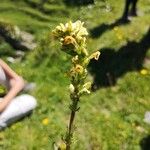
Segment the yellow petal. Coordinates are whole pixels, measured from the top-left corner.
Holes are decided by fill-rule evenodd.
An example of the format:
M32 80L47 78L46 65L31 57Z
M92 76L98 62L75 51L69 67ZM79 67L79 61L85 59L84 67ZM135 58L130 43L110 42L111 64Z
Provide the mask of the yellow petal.
M148 70L144 69L140 70L140 73L143 75L147 75L148 74Z
M46 118L42 120L42 124L44 125L48 125L49 121L48 118Z
M98 60L100 55L100 52L98 51L96 52L92 54L91 53L90 59L91 59L95 58L93 59Z

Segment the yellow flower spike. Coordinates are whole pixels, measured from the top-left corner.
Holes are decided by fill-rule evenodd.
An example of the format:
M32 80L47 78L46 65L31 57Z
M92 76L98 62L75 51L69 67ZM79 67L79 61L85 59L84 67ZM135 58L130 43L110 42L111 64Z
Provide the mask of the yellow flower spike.
M75 45L76 44L76 40L71 36L66 36L63 41L63 45L69 45L70 44Z
M56 30L62 30L61 26L58 26L57 25Z
M42 120L42 124L44 125L48 125L49 121L48 118L46 118Z
M140 69L140 74L145 75L149 74L148 73L148 70L146 69L142 69L141 71Z
M84 70L84 69L81 65L77 64L75 68L75 72L80 73L78 74L82 74Z
M100 55L100 52L98 51L92 54L91 55L89 58L91 59L95 58L93 59L98 60Z

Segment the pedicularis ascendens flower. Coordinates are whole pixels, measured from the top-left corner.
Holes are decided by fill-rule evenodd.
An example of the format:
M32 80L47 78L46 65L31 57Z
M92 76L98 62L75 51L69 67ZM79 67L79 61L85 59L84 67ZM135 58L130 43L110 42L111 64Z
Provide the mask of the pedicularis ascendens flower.
M71 145L71 141L73 134L73 124L76 112L77 111L79 110L78 103L82 94L90 94L91 82L86 82L87 73L87 69L86 69L91 59L93 59L98 60L99 58L100 52L98 51L90 55L88 53L86 45L86 38L88 34L88 33L85 27L83 27L84 23L78 20L79 21L77 21L73 23L71 21L65 24L60 23L60 25L58 26L52 31L55 38L56 38L60 41L61 45L61 50L72 56L71 60L72 66L70 70L68 71L68 75L70 79L71 82L69 87L71 102L72 102L70 106L71 112L69 124L66 136L63 140L66 145L66 150L70 150ZM61 150L61 146L57 146L59 147L57 148Z

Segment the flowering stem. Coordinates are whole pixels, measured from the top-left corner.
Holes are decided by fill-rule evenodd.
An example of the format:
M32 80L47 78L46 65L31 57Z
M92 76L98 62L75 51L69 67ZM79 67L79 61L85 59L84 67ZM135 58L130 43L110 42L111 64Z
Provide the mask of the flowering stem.
M59 39L59 40L62 45L62 51L63 51L72 56L71 60L73 65L68 73L69 76L71 80L71 83L69 87L70 93L71 104L70 107L71 112L67 132L65 138L63 141L65 145L65 150L70 150L71 148L72 140L74 129L74 121L76 113L79 109L78 107L78 103L80 98L83 94L89 94L90 92L91 83L87 82L85 84L85 80L87 76L87 72L86 68L92 58L93 59L98 60L100 53L99 51L96 52L88 56L88 52L86 48L86 37L88 33L86 29L83 25L84 23L78 20L79 21L77 21L73 23L71 21L65 24L61 24L54 29L53 32L54 36ZM58 149L62 149L58 144Z

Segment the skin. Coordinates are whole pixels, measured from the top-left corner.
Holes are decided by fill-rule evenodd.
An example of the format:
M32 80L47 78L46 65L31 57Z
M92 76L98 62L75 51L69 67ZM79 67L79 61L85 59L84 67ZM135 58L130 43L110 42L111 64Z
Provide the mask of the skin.
M8 79L10 86L10 88L7 94L5 95L7 96L4 96L2 101L0 103L0 112L3 112L9 104L14 97L24 88L25 84L25 83L22 77L21 77L14 72L4 61L0 59L0 65L4 71Z

